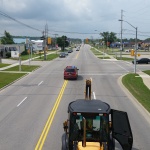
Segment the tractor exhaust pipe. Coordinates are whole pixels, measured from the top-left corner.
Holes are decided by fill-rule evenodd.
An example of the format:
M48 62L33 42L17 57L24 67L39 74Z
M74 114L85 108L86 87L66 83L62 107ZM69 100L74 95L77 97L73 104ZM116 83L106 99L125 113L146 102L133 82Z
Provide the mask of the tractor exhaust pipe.
M86 119L84 117L82 121L83 121L83 139L82 146L85 147L86 147Z
M91 100L91 80L86 80L85 93L85 100Z

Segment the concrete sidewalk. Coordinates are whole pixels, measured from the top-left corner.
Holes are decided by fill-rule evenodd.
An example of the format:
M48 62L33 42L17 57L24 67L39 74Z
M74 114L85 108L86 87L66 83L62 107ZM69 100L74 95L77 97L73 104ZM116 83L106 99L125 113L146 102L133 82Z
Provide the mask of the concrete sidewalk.
M111 59L104 59L107 60L117 61L116 57L115 59L114 56L110 55L106 53L104 53L101 51L93 47L94 49L104 55L103 56L104 57L109 57ZM96 55L97 57L99 56L97 55ZM101 56L102 58L102 55L100 55Z
M19 63L19 59L18 61L14 60L9 60L9 63L13 63L8 66L1 68L0 67L0 71L11 68L15 66L20 65ZM29 60L30 59L24 60L22 61L21 59L21 66L23 64L27 64L28 62L28 64L34 60L35 59L41 57L39 56L35 57L34 57ZM45 55L50 55L51 54L56 53L56 51L48 53ZM6 62L7 61L4 62L5 64ZM59 51L58 49L57 52ZM44 55L40 55L43 56L44 56ZM1 62L3 63L3 61ZM36 62L38 62L37 60ZM29 61L30 61L30 62L29 63ZM42 61L41 62L42 64ZM38 65L39 65L39 64L38 63Z
M144 84L150 89L150 76L147 74L141 71L142 72L137 72L138 75L139 73L139 75L143 80Z
M8 66L0 68L0 71L2 71L13 67L19 65L19 62L16 62ZM26 61L21 61L21 65L25 63L29 62L29 60L24 60Z

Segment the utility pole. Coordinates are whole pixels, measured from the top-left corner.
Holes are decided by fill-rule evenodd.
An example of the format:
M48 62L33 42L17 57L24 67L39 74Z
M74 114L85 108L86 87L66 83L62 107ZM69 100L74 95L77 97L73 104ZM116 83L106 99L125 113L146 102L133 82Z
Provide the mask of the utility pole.
M121 10L121 45L120 49L121 47L120 52L120 59L122 59L122 53L123 49L122 36L122 30L123 18L123 10Z
M44 40L44 60L46 60L46 43L48 35L48 25L46 23L45 28L45 32L43 32L43 36L45 37Z
M127 23L131 26L136 30L136 36L135 43L135 47L134 60L134 72L136 75L136 64L137 50L137 27L134 26L128 22L124 20L118 20L122 22L123 21Z
M57 44L56 40L56 36L58 36L58 34L54 34L55 36L55 49L56 47L56 42ZM57 48L56 50L56 55L57 53Z
M58 34L54 34L55 36L55 48L56 46L56 36L58 36Z
M135 46L135 54L134 57L135 55L134 60L134 72L136 75L136 65L137 53L137 27L133 27L136 29L136 33Z
M18 48L19 52L19 71L21 71L21 54L20 49L20 45L18 46L19 50Z

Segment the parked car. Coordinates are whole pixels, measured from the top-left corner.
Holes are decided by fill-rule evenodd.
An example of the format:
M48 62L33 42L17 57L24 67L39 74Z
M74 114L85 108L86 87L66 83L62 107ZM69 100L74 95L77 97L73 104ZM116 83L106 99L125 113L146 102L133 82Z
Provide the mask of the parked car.
M67 55L63 52L61 53L60 53L59 57L61 58L65 58L66 56Z
M148 58L140 58L142 59L137 59L136 62L136 64L149 64L150 63L150 59ZM134 65L134 60L132 62Z
M129 49L125 50L125 52L132 52L130 51L132 50Z
M78 70L76 66L67 66L64 70L64 79L77 79L78 77L78 72L79 68Z
M72 53L74 51L72 50L68 50L68 53Z

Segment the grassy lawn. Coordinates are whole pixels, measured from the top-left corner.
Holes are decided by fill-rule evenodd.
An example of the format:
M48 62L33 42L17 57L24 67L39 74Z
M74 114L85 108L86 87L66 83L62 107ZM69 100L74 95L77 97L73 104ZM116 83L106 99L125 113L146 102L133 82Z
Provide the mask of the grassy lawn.
M101 52L92 52L96 55L103 55L103 53Z
M21 77L25 75L25 73L5 73L1 72L0 75L0 88L1 88L7 85Z
M31 56L29 55L21 55L21 60L26 60L30 58L31 58ZM40 56L37 54L32 54L32 57L32 58Z
M91 50L93 53L97 53L98 52L94 49L96 48L91 48Z
M40 52L42 53L32 53L32 57L32 58L36 57L40 57L40 56L44 55L44 51ZM28 55L21 55L21 60L26 60L30 58L31 58L31 55L27 54ZM51 50L50 52L49 50L47 54L50 55L54 55L52 54L48 54L51 52L55 52L57 50ZM12 58L10 59L18 60L18 58Z
M58 55L60 54L51 54L46 56L46 61L49 61L54 59L60 56ZM42 56L36 59L33 60L39 60L37 61L41 60L39 61L44 60L44 56Z
M110 59L110 57L106 56L102 57L104 56L100 57L97 58L101 59Z
M145 70L147 71L142 71L145 73L149 75L150 75L150 70Z
M31 56L29 55L21 55L20 59L21 57L21 60L26 60L30 58L31 58ZM40 56L37 54L32 54L32 57L32 58ZM15 60L19 60L19 58L9 58Z
M30 72L31 72L36 69L40 67L38 66L25 65L21 65L21 71ZM19 71L19 65L17 65L17 66L9 68L10 69L3 70L6 71Z
M120 57L115 58L118 60L131 61L133 60L133 58L123 57L120 58Z
M122 78L122 81L124 85L132 94L150 113L150 91L145 85L143 82L142 78L140 77L134 77L139 75L138 74L130 74L132 73L128 74ZM145 71L148 72L150 75L150 69L149 71Z
M0 72L0 88L1 88L11 83L21 77L25 75L27 73L22 73L25 72L30 72L40 67L38 66L31 66L27 65L23 65L22 64L21 69L22 72L17 73L13 73L9 72L9 73L4 72ZM4 70L7 71L19 71L19 66L17 66Z
M93 54L95 54L95 55L103 55L103 50L101 49L98 50L98 51L95 48L91 48L91 50L93 52ZM106 52L104 51L104 52ZM99 52L98 52L99 51Z
M10 65L11 64L6 64L0 63L0 68L5 67Z

